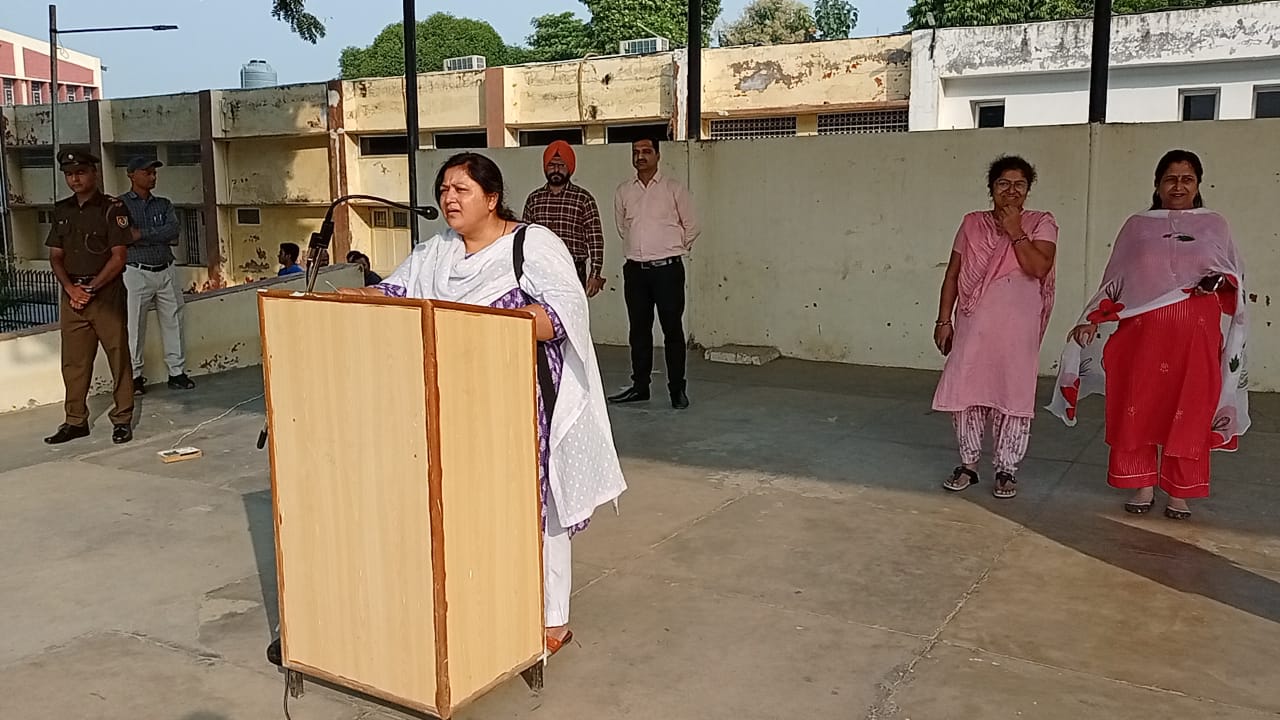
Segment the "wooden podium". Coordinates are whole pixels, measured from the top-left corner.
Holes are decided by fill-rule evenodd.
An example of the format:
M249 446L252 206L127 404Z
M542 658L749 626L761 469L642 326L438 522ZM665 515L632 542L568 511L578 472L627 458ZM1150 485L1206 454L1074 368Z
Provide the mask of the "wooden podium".
M534 324L526 313L438 302L269 291L258 295L269 436L283 665L292 671L444 719L486 691L522 672L540 684L544 631Z

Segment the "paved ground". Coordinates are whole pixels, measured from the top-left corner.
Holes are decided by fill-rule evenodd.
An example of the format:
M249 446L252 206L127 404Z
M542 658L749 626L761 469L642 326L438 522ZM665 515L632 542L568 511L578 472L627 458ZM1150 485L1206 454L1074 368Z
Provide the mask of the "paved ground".
M1086 421L1070 432L1048 416L1039 420L1017 500L995 501L987 483L956 497L943 494L937 481L953 463L948 419L928 412L932 374L782 361L758 369L692 364L692 410L677 414L661 403L615 411L615 429L630 484L619 518L605 512L575 544L574 644L551 662L545 693L535 697L519 679L502 686L464 713L465 718L899 718L913 720L989 718L1249 720L1280 716L1280 469L1280 400L1255 395L1255 429L1235 456L1217 456L1214 498L1196 505L1192 523L1126 516L1105 484L1098 406L1085 406ZM192 426L261 391L253 370L207 378L194 393L156 392L144 398L138 442L115 449L103 428L74 449L48 449L38 441L59 421L56 407L0 417L0 716L6 720L257 720L281 717L282 676L262 658L276 612L266 457L252 448L262 421L262 402L253 401L187 439L206 453L201 460L165 465L154 456ZM313 686L291 709L298 720L399 717L391 711ZM606 368L621 370L622 354L605 351ZM621 386L624 374L611 371L607 384Z

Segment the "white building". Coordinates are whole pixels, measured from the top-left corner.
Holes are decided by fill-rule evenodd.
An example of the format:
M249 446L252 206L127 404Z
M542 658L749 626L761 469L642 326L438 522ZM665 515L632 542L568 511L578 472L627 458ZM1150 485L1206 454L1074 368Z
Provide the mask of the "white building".
M1116 123L1280 117L1280 1L1113 17L1107 119ZM1092 20L1074 20L1032 24L914 31L912 35L910 130L921 130L1086 123L1088 116Z

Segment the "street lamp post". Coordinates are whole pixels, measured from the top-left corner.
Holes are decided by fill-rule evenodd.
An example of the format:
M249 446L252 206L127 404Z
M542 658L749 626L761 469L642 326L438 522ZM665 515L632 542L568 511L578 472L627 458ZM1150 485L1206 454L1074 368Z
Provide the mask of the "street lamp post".
M49 32L50 94L51 111L50 115L51 135L51 149L53 156L53 198L56 202L59 188L57 127L56 121L58 98L57 50L58 35L106 32L143 30L150 31L178 30L178 25L152 25L84 28L62 30L57 27L56 4L49 4Z

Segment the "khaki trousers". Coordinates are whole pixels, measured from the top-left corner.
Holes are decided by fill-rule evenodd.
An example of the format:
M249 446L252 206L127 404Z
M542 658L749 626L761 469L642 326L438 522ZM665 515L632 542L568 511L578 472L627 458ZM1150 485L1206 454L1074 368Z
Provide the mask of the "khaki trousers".
M88 424L89 414L87 402L98 346L101 345L106 354L114 384L114 408L109 417L113 425L132 425L134 400L127 326L127 297L123 282L117 279L99 290L85 308L78 310L73 309L66 294L61 294L60 311L62 371L65 390L65 423L81 427Z

